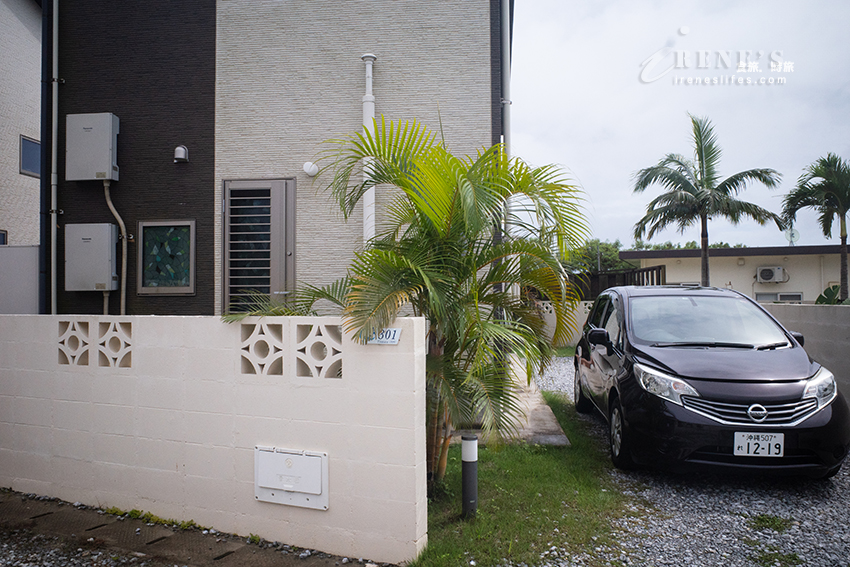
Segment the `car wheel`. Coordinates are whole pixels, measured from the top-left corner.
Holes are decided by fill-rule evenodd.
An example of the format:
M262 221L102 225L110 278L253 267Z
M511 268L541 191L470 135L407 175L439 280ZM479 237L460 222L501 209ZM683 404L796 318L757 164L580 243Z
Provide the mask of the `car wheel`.
M622 407L620 403L619 399L615 399L612 405L609 418L609 443L612 462L618 468L626 470L634 468L635 464L631 457L628 430L623 417Z
M592 409L592 404L588 398L584 394L581 388L581 383L579 370L577 365L575 370L574 379L574 402L576 411L580 413L589 413Z

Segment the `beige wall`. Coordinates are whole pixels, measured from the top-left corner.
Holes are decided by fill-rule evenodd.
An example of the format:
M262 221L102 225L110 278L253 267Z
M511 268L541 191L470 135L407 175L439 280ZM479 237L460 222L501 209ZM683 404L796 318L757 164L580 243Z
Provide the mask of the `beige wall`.
M147 510L161 517L194 521L223 531L262 537L337 554L393 562L412 559L426 544L427 518L425 448L424 320L412 318L396 320L402 336L399 345L360 345L336 336L338 318L269 318L228 325L209 317L92 317L0 315L0 486L97 506ZM329 510L323 511L257 501L254 496L254 447L258 445L329 453ZM342 378L322 376L336 352L342 352Z
M376 113L392 120L420 120L439 133L440 117L449 149L463 156L491 143L490 0L467 0L460 2L422 2L410 0L281 2L277 0L246 2L219 0L217 9L216 202L220 214L222 181L230 179L297 178L297 281L321 286L343 275L355 249L362 244L362 213L359 209L347 224L343 223L336 205L301 171L304 162L315 161L324 140L343 137L362 128L362 98L365 92L365 66L360 57L366 53L376 54L373 82ZM216 313L221 311L221 275L217 276ZM217 264L221 265L221 238L216 247ZM378 193L378 210L387 199Z
M813 303L826 287L838 283L840 258L838 254L825 255L710 257L710 283L717 287L729 287L754 298L756 293L802 293L804 302ZM641 267L648 267L666 265L666 279L669 284L700 283L700 258L641 259ZM755 276L758 267L782 267L786 274L787 283L758 283Z
M41 10L33 0L0 0L0 97L0 230L7 231L9 244L20 245L37 245L39 241L39 178L20 174L20 135L40 141L41 51Z

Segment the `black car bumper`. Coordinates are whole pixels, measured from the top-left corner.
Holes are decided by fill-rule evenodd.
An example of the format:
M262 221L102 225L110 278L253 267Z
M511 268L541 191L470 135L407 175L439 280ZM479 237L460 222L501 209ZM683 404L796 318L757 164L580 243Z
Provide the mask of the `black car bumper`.
M764 427L748 425L729 425L723 424L678 405L641 392L634 404L624 404L624 414L629 436L629 443L634 461L639 464L680 472L710 469L741 472L756 471L777 474L822 477L838 469L850 448L850 411L844 398L840 393L832 403L795 426ZM736 432L784 434L784 453L782 457L734 456L734 438Z

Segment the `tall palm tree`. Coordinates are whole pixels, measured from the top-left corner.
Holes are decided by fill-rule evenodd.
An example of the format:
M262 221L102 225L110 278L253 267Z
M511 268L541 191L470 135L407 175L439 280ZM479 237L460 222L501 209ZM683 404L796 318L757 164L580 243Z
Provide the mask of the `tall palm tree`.
M642 192L651 185L656 184L667 190L647 204L647 213L635 226L634 235L636 239L642 239L645 233L647 240L669 225L676 225L681 234L687 228L699 222L701 229L701 285L710 286L708 254L709 249L708 232L708 221L714 217L725 217L735 225L744 217L749 217L762 225L773 220L781 230L784 226L781 217L757 205L735 198L751 182L759 182L770 188L776 187L781 175L773 169L752 169L741 172L721 180L717 169L721 154L712 125L708 119L690 116L692 123L692 136L694 148L694 159L690 160L678 154L667 154L657 165L640 170L635 176L634 192Z
M345 279L327 288L302 290L290 305L301 311L309 310L314 297L333 301L342 308L344 327L362 341L389 324L399 315L407 313L425 317L428 322L426 374L427 378L427 459L430 480L439 482L445 473L447 451L454 429L480 423L487 432L510 432L522 412L510 374L510 360L525 359L527 379L555 353L544 332L543 319L529 296L534 289L552 301L556 317L553 342L565 340L573 318L571 308L579 299L558 259L583 242L586 231L580 208L579 191L551 166L532 168L519 159L508 159L500 145L481 150L476 157L455 158L429 129L417 123L386 123L382 120L372 130L333 142L319 176L331 176L327 185L346 217L351 214L364 193L373 186L388 185L396 189L380 233L356 254ZM521 230L506 232L496 242L493 238L506 219Z
M799 179L795 188L787 194L783 201L783 217L790 224L794 222L797 212L803 208L812 208L819 213L819 222L825 237L832 238L833 221L837 217L839 223L841 247L839 300L843 301L848 298L848 259L847 236L847 217L850 210L850 164L835 154L829 153L826 157L822 157L807 167Z

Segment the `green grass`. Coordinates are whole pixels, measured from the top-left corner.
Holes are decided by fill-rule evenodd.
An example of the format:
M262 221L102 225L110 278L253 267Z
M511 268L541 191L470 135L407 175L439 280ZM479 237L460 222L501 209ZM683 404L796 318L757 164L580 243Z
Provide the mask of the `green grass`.
M479 448L478 511L474 520L462 520L460 446L453 446L450 451L445 494L429 502L429 536L427 549L410 567L463 566L473 561L480 567L502 564L505 559L532 564L540 561L541 554L556 546L574 553L610 542L610 520L623 514L624 498L603 473L610 467L605 448L588 434L582 423L576 419L573 404L559 395L545 393L546 398L573 446L568 447L545 447L516 443Z
M559 357L572 358L575 353L575 346L566 346L564 347L556 347L557 356Z
M753 529L757 530L770 529L779 533L782 533L790 527L792 520L768 514L761 514L749 519L747 523Z

